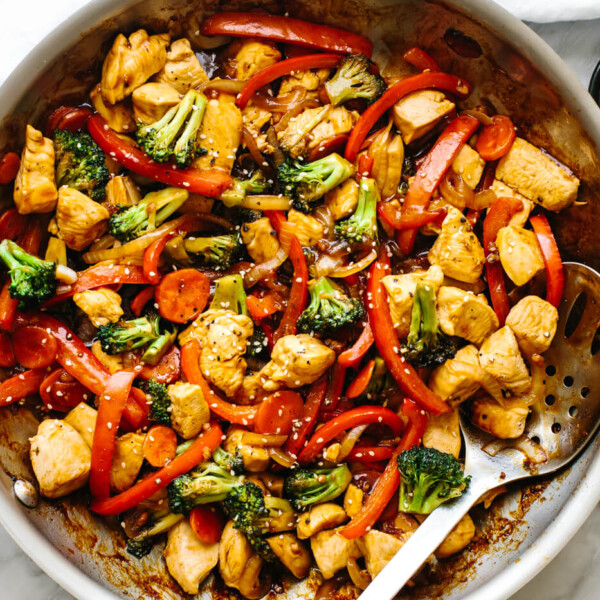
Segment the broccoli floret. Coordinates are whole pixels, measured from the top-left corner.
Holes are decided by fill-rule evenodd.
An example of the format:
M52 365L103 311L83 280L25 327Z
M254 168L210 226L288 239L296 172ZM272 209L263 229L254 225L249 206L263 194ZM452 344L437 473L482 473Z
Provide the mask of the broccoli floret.
M128 553L140 559L147 555L152 549L155 542L155 537L163 533L165 533L183 519L183 515L175 514L163 509L150 515L148 521L142 531L136 536L131 538L127 538L126 547Z
M221 195L220 200L228 207L232 207L241 205L248 194L259 194L263 193L269 189L270 185L262 171L256 170L249 179L244 180L234 177L232 186Z
M152 365L157 365L170 348L172 347L176 340L178 331L174 325L171 325L171 328L165 331L161 331L159 336L153 341L149 345L145 350L141 357L141 362Z
M239 451L236 450L235 454L231 454L223 449L222 447L218 447L213 453L212 460L218 465L234 475L241 475L244 471L244 466L243 459Z
M392 385L394 381L387 368L384 361L381 357L376 357L372 374L368 384L363 393L353 399L355 404L382 404L383 399L380 400L381 393Z
M202 122L207 102L206 97L198 91L191 89L185 95L179 103L167 111L163 117L153 124L140 126L136 133L136 139L141 148L156 162L168 162L173 156L177 166L183 168L189 165L196 157L206 152L199 147L197 134Z
M19 305L22 309L39 307L45 301L54 296L56 289L56 263L46 261L26 252L17 244L11 240L5 239L0 244L0 258L8 268L11 281L9 291L12 298L19 300Z
M295 469L284 481L284 496L289 499L293 507L299 511L306 510L309 506L333 500L342 494L351 482L352 476L345 463L332 468L322 468L310 470L306 469Z
M164 425L171 426L171 414L170 409L171 405L171 401L167 391L167 386L157 382L154 378L143 382L140 387L151 399L149 418L150 422Z
M54 130L54 143L56 162L56 182L59 187L65 185L83 192L96 201L104 200L106 193L105 188L109 180L110 174L105 161L105 155L88 133L81 131L72 132L67 130Z
M239 231L235 233L203 238L186 239L184 245L186 251L192 254L198 255L201 259L203 266L219 271L227 270L230 267L238 260L244 248Z
M386 88L385 81L379 76L370 72L372 63L364 54L346 55L342 60L334 76L324 85L332 105L338 105L350 100L361 98L367 100L369 105L382 95Z
M471 477L464 477L459 461L452 456L433 448L415 447L401 453L397 458L397 463L401 476L399 500L399 511L420 514L429 514L442 503L453 498L459 497L468 486Z
M131 320L118 322L100 326L98 330L98 337L101 343L102 350L107 354L113 355L141 347L156 340L160 335L159 324L160 318L156 313L151 313L147 316L138 318Z
M293 197L293 206L296 210L306 213L310 213L318 201L329 191L349 178L355 172L352 164L337 153L333 153L321 159L305 164L298 161L287 161L278 168L278 178L284 195Z
M350 326L360 320L364 314L364 307L358 299L348 297L342 288L329 278L325 276L313 281L309 286L310 302L299 318L297 324L298 330L302 332L317 332L321 333L330 332Z
M406 344L400 349L406 359L417 367L434 367L453 357L455 353L455 347L452 341L440 331L436 313L436 303L435 292L432 285L418 281L415 292L410 329Z
M380 199L379 192L375 180L367 178L362 178L359 187L359 193L357 206L355 212L348 218L339 222L335 227L337 237L352 243L370 243L377 242L378 238L377 215L377 205Z
M215 291L209 309L220 309L229 310L238 314L248 315L246 303L246 294L243 285L243 278L239 275L229 275L217 279L215 285Z
M268 348L268 342L267 337L263 329L259 326L255 324L254 326L253 333L250 337L247 342L246 356L257 358L263 355Z
M159 226L176 211L188 199L189 193L185 190L173 187L168 187L161 190L147 194L138 204L130 207L121 207L109 218L109 232L120 241L125 242L135 239Z

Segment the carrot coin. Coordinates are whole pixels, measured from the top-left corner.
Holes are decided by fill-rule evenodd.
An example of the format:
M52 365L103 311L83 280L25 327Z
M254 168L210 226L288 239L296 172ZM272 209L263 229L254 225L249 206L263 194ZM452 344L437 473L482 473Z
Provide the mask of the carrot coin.
M184 269L168 273L162 278L156 289L156 299L160 315L166 319L178 323L185 323L196 317L205 308L210 292L210 282L204 274L194 269Z
M156 425L149 429L143 445L143 455L150 465L154 467L163 467L176 456L177 442L177 436L172 428L163 425Z
M35 326L26 326L17 330L13 335L13 345L17 362L27 368L32 369L45 368L52 364L55 360L57 353L57 344L56 339L43 328Z
M254 423L255 431L259 433L272 434L289 434L292 429L294 421L300 418L303 412L304 407L304 403L301 396L297 392L289 391L281 391L273 394L267 398L259 405Z

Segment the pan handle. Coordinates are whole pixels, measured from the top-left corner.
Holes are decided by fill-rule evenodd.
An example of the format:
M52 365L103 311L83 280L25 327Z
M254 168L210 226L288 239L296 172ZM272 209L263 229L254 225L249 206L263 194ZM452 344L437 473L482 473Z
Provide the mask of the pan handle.
M594 70L590 79L588 90L596 102L596 103L600 105L600 60Z

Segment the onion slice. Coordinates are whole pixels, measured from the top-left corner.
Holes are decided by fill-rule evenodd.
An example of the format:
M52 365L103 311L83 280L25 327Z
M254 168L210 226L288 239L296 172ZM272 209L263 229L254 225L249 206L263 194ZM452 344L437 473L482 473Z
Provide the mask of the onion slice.
M359 260L351 263L337 270L330 274L330 277L339 278L347 277L363 270L373 262L377 257L377 251L373 248L370 252Z
M292 204L292 199L288 197L280 195L251 195L245 197L241 205L241 207L248 209L266 211L282 210L286 211L290 209Z

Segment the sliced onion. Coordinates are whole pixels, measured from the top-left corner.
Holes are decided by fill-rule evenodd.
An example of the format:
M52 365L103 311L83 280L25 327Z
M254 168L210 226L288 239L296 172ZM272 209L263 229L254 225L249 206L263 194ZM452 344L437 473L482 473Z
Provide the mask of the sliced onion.
M201 93L207 89L212 89L224 93L235 95L239 94L244 87L245 87L246 81L241 81L218 78L219 77L201 83L196 89Z
M111 235L107 234L95 242L91 245L88 251L93 252L113 247L116 244L121 244Z
M495 192L491 189L487 189L481 191L474 194L471 202L466 204L467 208L475 210L483 210L488 208L497 200L497 196Z
M440 192L446 201L450 203L457 208L461 210L473 202L474 192L467 184L460 174L459 175L451 166L440 182L439 187Z
M270 165L269 164L261 153L257 145L256 141L247 127L243 126L242 131L242 140L243 144L247 147L252 157L258 166L262 168L268 167L269 169Z
M272 126L268 128L266 135L267 142L272 146L273 150L272 157L273 163L277 169L286 161L286 157L284 153L280 148L274 128Z
M335 239L335 221L331 212L327 205L323 204L313 211L313 216L323 225L325 238L332 241Z
M288 437L287 435L271 434L262 434L248 431L244 431L241 437L242 442L250 445L264 447L280 447L285 443Z
M358 566L357 559L353 557L349 557L347 563L347 567L348 573L352 581L355 586L362 590L366 589L371 582L371 578L367 571L362 569Z
M338 278L342 278L347 277L363 270L373 262L377 257L377 250L373 249L370 252L358 261L349 264L341 268L330 274L331 277Z
M274 210L282 210L286 211L291 208L292 200L291 198L280 195L252 195L245 197L241 205L243 208L263 211Z
M470 116L478 120L481 124L485 126L493 124L492 118L482 111L477 109L468 109L460 112L460 116L467 115L465 116Z
M523 401L530 407L537 403L541 403L545 395L545 365L543 357L537 354L530 358L531 382L529 389L522 395L518 398Z
M529 462L533 464L539 464L548 461L548 456L546 452L539 443L535 442L525 435L524 435L514 441L513 446L525 454Z
M309 267L310 275L316 279L324 276L328 276L342 267L346 255L342 255L338 256L329 254L321 254L315 263Z
M364 425L359 425L351 429L343 438L337 458L335 462L338 463L343 462L352 450L360 437L370 424L362 424Z
M307 91L303 86L296 86L288 93L280 97L273 97L262 91L255 94L252 100L253 104L259 108L271 112L279 112L284 113L291 109L294 106L305 99Z
M75 283L78 278L78 274L72 269L66 266L61 264L57 264L56 267L55 276L57 280L69 285Z
M281 119L273 128L278 132L284 130L291 119L295 117L305 110L311 108L316 108L321 106L318 100L310 98L312 99L307 99L300 102L293 107L292 107L283 115Z
M282 466L286 468L291 468L295 463L295 459L279 448L269 447L268 451L270 458Z

